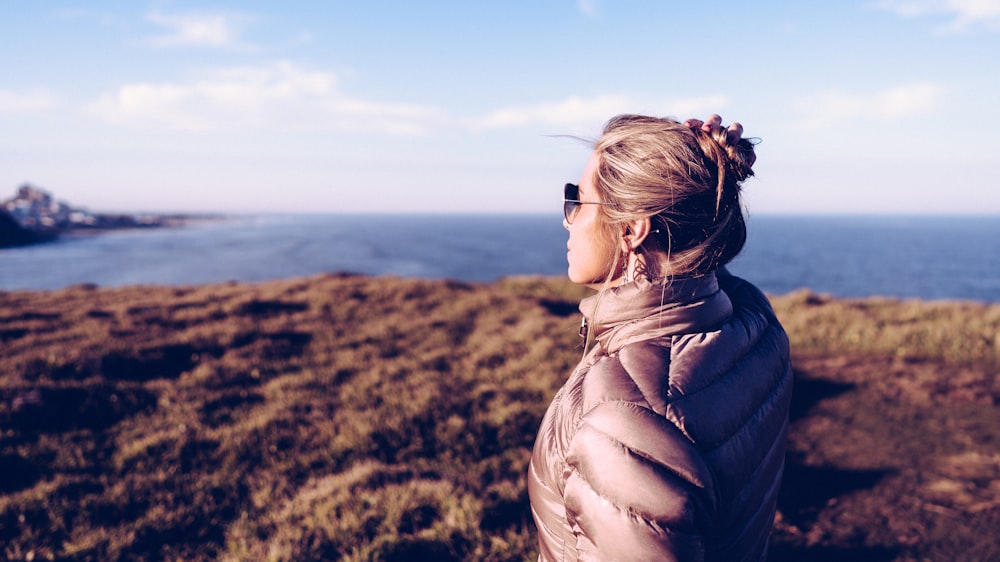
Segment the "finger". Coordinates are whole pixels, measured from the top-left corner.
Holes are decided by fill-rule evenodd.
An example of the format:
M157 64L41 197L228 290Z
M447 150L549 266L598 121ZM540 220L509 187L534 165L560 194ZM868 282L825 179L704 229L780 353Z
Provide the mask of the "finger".
M743 133L743 129L742 125L738 122L734 122L730 124L727 130L727 143L731 145L735 145L739 143Z
M687 119L684 123L686 126L692 129L697 129L702 127L703 123L701 120L692 118L693 119Z
M716 114L712 114L708 119L702 126L702 130L708 133L713 134L716 130L721 129L722 119L720 115Z

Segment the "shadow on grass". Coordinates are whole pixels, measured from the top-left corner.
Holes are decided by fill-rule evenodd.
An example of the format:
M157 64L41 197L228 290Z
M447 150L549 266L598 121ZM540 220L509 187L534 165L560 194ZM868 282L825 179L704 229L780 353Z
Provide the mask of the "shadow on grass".
M538 301L541 306L554 315L565 318L575 315L579 313L579 304L576 302L561 301L543 298Z
M38 466L34 461L16 454L0 454L0 474L5 475L0 480L0 494L5 494L33 486L42 476Z
M183 373L193 368L199 361L202 354L218 357L225 351L218 345L196 347L189 344L170 344L142 349L108 353L101 359L100 370L108 379L144 382L155 379L176 379Z
M833 499L852 492L870 489L891 471L883 470L855 470L806 465L799 453L789 451L786 458L782 487L779 495L778 506L784 517L792 524L803 528L814 522L817 514ZM828 380L807 377L802 371L795 371L795 384L790 411L790 421L805 418L819 402L852 391L856 385L833 382Z
M288 302L277 300L253 300L242 305L236 310L236 314L243 316L245 315L259 317L266 317L305 311L309 309L309 304L302 302Z
M456 533L447 540L438 540L413 537L405 537L399 540L387 542L373 554L372 558L376 560L384 560L388 562L460 562L465 559L469 545L467 540Z
M790 450L786 456L783 480L778 499L778 508L785 523L808 533L816 525L819 514L838 498L856 493L869 493L885 477L895 471L876 469L845 469L832 466L813 466L806 463L804 453ZM813 561L820 562L848 560L852 562L887 562L897 559L901 549L891 546L868 546L849 544L832 545L828 544L809 546L801 543L802 535L786 543L778 535L773 537L768 559L772 562ZM858 385L837 382L815 376L800 370L794 370L794 388L789 420L793 423L815 414L815 409L821 402L855 391Z
M21 433L57 433L80 430L100 431L109 428L121 420L138 412L155 409L157 395L141 387L118 386L110 384L94 384L78 387L23 389L11 389L0 392L0 400L9 401L13 406L9 411L0 413L0 426ZM9 398L5 395L16 394Z
M794 386L792 402L790 408L790 422L804 418L816 404L825 399L841 395L856 388L854 384L839 383L823 379L807 378L800 370L794 370Z
M880 480L892 472L885 470L848 470L829 467L820 467L808 466L800 462L794 453L790 453L786 459L784 475L778 501L778 508L788 522L798 527L806 527L815 521L817 515L832 499L855 492L873 488Z
M815 562L890 562L896 559L899 553L899 549L880 547L865 547L851 548L829 547L801 547L785 545L773 545L770 549L767 557L768 562L800 562L804 561Z
M853 493L870 491L883 478L893 472L885 470L847 470L830 467L817 467L804 465L797 459L795 453L789 453L786 463L783 481L778 500L778 508L787 523L800 529L807 530L813 528L820 512L836 498ZM812 546L775 542L773 537L768 558L769 562L796 562L800 561L823 562L838 562L846 560L853 562L887 562L898 559L899 548L880 546L843 546L821 545Z

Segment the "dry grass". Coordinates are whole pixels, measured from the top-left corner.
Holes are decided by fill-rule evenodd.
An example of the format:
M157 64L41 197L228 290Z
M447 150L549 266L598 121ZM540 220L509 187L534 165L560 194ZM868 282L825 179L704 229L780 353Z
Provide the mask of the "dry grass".
M579 356L577 301L584 291L556 278L510 278L491 285L330 275L268 283L104 289L83 286L55 292L0 292L0 538L0 555L13 560L530 560L536 555L525 487L525 473L535 430L549 400ZM774 300L796 348L799 381L786 495L775 539L775 559L904 560L947 556L955 541L1000 518L995 482L1000 459L997 421L1000 305L838 300L796 293ZM997 539L979 537L978 553L998 554ZM856 440L845 438L829 441L831 428ZM910 500L885 504L890 493ZM815 480L816 469L832 481Z
M793 340L795 350L834 354L864 354L889 355L909 360L931 359L960 364L975 364L1000 365L1000 305L965 301L928 301L881 298L857 299L837 299L803 290L773 299L775 309Z

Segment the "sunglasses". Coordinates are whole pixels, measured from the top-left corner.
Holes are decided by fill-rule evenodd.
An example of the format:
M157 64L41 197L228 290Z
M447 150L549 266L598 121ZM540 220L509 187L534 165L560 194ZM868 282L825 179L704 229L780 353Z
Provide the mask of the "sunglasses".
M582 204L610 205L610 203L595 201L579 201L579 186L571 183L566 183L564 187L564 217L568 225L571 224L575 215Z

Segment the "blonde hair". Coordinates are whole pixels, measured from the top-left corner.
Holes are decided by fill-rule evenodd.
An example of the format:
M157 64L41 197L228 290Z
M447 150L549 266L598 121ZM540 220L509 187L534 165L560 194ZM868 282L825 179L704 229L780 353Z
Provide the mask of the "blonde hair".
M609 120L594 147L599 160L593 181L599 197L610 205L601 205L603 221L610 237L621 247L626 224L649 217L652 231L635 251L643 256L643 274L649 277L688 277L708 274L727 264L741 251L746 239L746 228L740 193L742 181L753 175L751 167L755 159L754 142L741 138L735 146L728 143L726 129L721 129L713 135L671 119L634 115L619 115ZM620 269L622 258L616 255L611 271ZM664 264L668 264L669 271L662 271Z

